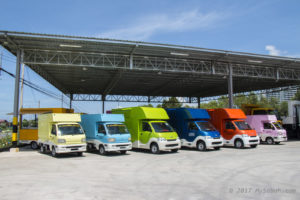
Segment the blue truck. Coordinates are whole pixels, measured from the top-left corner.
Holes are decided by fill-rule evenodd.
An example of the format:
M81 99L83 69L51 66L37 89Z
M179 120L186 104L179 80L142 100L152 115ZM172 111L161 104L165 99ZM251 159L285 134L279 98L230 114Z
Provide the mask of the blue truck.
M166 110L170 118L169 122L174 129L175 129L178 134L181 141L181 146L196 148L200 151L204 151L207 149L212 149L219 150L222 145L223 147L223 139L220 134L209 121L210 117L208 113L205 109L183 108L171 108Z
M105 155L107 152L118 151L125 155L127 151L132 149L131 137L129 132L124 122L124 116L120 114L82 114L81 117L81 125L83 128L86 135L87 151L91 151L97 149L101 155Z

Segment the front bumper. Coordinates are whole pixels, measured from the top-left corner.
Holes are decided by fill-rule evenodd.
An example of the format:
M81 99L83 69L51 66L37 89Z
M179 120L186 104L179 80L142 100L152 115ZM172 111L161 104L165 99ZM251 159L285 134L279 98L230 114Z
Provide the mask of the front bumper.
M245 148L246 147L250 147L252 145L258 145L260 143L260 139L259 136L254 136L256 137L249 136L251 137L243 137L242 139L244 143Z
M222 137L218 139L211 138L213 139L207 139L205 140L206 146L207 148L222 147L223 145L223 139Z
M287 141L287 137L282 135L280 135L276 137L273 137L274 142L283 142Z
M86 150L86 144L76 144L74 145L56 145L55 147L56 153L64 153L79 152L85 152Z
M106 151L124 151L131 150L132 148L132 143L130 142L128 143L108 143L104 144L104 147Z
M181 148L181 144L179 139L175 139L177 140L160 141L158 143L160 151L161 150L166 150L179 149Z

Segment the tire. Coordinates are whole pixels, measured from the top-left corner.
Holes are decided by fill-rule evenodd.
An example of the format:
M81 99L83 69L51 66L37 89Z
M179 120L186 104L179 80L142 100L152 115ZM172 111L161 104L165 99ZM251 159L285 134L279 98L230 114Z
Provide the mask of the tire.
M276 145L280 144L280 142L275 142Z
M120 153L122 154L126 154L127 151L125 150L121 150Z
M87 152L92 152L93 150L93 145L90 143L88 143L87 146Z
M151 153L155 154L159 154L160 152L159 147L156 143L152 143L154 144L151 144L150 149Z
M274 144L274 142L273 138L269 137L267 138L266 139L266 143L270 145L273 144Z
M220 150L220 147L214 147L215 150Z
M51 155L54 157L57 157L57 153L56 152L55 147L52 147Z
M197 143L197 147L196 145L198 151L205 151L206 149L206 147L205 142L201 141L198 141Z
M234 143L234 147L238 149L242 149L244 146L244 144L242 140L240 139L236 139Z
M257 144L253 144L255 145L250 145L251 148L256 148L257 146Z
M174 153L178 152L179 149L173 149L170 151Z
M105 155L106 153L105 149L103 145L100 145L99 148L99 154L101 155Z
M38 149L38 145L37 142L33 141L30 143L32 149L34 150Z
M82 156L83 154L83 152L77 152L77 156Z
M40 144L40 152L44 154L46 151L46 150L43 144Z

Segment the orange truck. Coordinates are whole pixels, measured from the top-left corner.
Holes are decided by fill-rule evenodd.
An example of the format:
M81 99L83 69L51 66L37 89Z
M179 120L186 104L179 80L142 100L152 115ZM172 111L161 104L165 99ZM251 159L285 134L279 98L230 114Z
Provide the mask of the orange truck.
M246 116L242 110L240 109L218 108L220 109L209 109L208 111L211 118L211 122L221 134L224 140L223 142L225 146L233 146L236 148L241 148L248 147L255 148L259 143L259 138L255 130L254 130L245 122Z
M38 142L38 127L37 116L38 114L51 113L74 113L74 109L58 108L21 108L19 113L20 115L19 120L20 118L19 125L19 143L22 144L30 144L32 149L37 149L38 147L37 140ZM32 123L23 123L26 121L23 121L24 115L28 116L29 115L33 115L34 119L30 121Z

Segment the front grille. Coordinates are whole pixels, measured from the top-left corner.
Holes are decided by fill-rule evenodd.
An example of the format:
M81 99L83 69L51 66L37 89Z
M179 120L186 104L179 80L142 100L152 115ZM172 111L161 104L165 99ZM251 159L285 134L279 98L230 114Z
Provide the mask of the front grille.
M166 147L171 147L178 146L178 144L167 144Z
M168 139L167 141L169 142L174 141L176 141L176 139Z
M249 140L249 142L258 142L258 140Z
M220 139L220 137L214 137L214 139Z
M81 146L67 146L69 147L65 147L67 148L74 149L83 147Z
M212 144L222 144L222 142L212 142Z
M117 147L127 147L129 145L127 144L123 144L119 145L114 145Z

